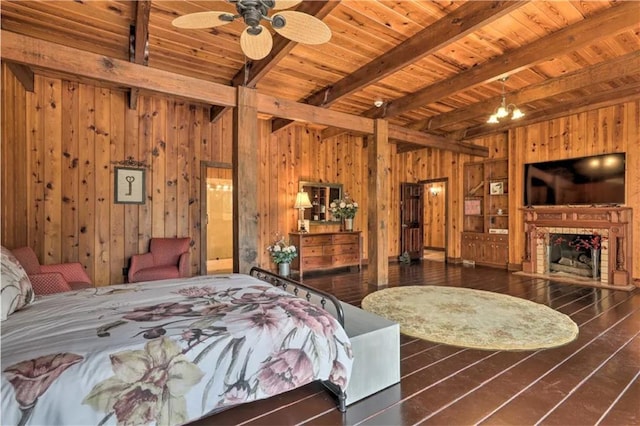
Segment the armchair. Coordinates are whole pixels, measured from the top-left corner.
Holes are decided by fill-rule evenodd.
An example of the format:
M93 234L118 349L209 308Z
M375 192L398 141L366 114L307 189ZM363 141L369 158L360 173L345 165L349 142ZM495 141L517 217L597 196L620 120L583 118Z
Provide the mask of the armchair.
M189 254L190 238L152 238L150 241L150 249L149 253L140 254L132 256L130 266L128 273L128 282L132 283L137 282L159 280L186 277L190 276L189 260L190 252Z
M41 295L50 294L94 287L91 280L79 262L46 265L40 264L36 255L31 247L21 247L11 250L11 251L25 270L31 282L35 295Z

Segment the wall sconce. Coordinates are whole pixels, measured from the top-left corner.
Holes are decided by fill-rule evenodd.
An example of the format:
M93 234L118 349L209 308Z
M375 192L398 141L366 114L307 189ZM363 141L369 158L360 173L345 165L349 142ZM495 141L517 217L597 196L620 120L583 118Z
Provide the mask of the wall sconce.
M506 104L505 82L509 77L505 77L500 79L502 83L502 97L500 106L496 109L494 113L488 118L487 123L492 124L496 124L500 122L499 120L506 117L510 116L511 120L516 120L520 118L524 117L525 114L514 104Z
M441 192L442 188L439 186L431 186L429 190L431 195L435 197Z
M309 226L309 221L304 219L304 208L311 208L312 206L308 193L302 191L297 193L296 200L293 208L299 209L298 227L298 231L304 233L308 232Z

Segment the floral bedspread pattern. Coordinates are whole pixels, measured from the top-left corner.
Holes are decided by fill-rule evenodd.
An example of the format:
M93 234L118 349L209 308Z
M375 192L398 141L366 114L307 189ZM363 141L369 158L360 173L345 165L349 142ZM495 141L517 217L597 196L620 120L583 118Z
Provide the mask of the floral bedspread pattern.
M233 274L226 276L209 276L98 288L43 297L26 309L15 313L2 324L2 424L77 424L170 425L183 424L225 407L272 396L316 380L328 380L343 388L347 386L352 366L351 346L345 332L331 315L316 306L250 276Z

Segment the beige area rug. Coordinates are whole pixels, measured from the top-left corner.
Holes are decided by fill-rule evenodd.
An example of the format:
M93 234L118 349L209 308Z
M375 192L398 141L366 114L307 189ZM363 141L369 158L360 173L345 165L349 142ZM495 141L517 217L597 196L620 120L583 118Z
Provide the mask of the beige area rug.
M437 286L408 286L390 288L374 292L363 299L362 304L363 309L399 323L403 334L439 343L462 347L489 350L506 350L517 351L543 349L565 345L578 337L578 326L567 316L541 304L506 295L485 291L462 288Z

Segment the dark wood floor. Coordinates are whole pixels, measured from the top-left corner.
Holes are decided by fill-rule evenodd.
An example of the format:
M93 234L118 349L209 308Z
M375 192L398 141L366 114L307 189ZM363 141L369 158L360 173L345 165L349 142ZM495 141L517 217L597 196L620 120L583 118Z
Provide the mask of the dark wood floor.
M542 303L570 316L581 327L578 339L570 344L550 350L518 352L472 350L431 343L423 340L401 336L401 383L354 404L343 415L335 407L335 402L322 386L313 384L270 399L240 406L202 420L197 425L251 424L256 425L282 425L301 424L324 425L402 425L425 424L458 425L474 424L553 425L640 425L640 288L630 292L604 290L556 283L512 274L507 271L480 267L472 268L429 261L419 264L390 266L390 286L411 285L447 285L494 291ZM377 289L367 284L366 271L305 277L304 282L333 293L341 300L359 306L363 297Z

